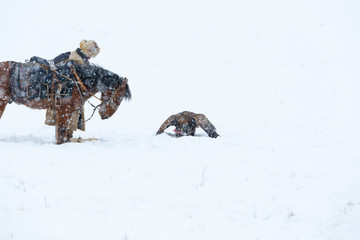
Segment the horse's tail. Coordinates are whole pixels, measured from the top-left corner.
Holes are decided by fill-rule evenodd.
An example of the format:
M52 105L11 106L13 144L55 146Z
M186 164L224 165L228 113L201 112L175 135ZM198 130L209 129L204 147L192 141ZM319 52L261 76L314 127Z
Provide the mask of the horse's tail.
M131 92L131 91L128 84L126 84L126 90L124 98L127 100L131 100L132 97Z

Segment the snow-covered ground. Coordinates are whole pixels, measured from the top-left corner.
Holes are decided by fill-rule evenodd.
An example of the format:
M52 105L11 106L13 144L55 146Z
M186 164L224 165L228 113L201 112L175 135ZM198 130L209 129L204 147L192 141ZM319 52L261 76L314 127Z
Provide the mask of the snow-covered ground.
M53 240L174 240L305 239L333 239L356 240L360 238L360 93L360 29L360 2L355 0L342 1L330 0L256 0L252 1L224 0L196 1L146 0L99 1L2 0L0 4L1 35L0 40L0 61L12 60L23 61L35 55L50 59L63 52L74 50L82 39L95 39L101 47L101 53L92 61L129 79L134 100L123 103L111 119L101 120L97 114L86 126L86 132L76 132L75 136L100 138L95 142L54 145L54 128L44 125L45 111L33 110L14 104L8 105L0 122L0 240ZM217 128L221 138L209 139L201 129L195 137L171 138L166 134L155 136L157 129L168 116L185 110L204 113ZM91 115L91 107L86 105L86 115Z

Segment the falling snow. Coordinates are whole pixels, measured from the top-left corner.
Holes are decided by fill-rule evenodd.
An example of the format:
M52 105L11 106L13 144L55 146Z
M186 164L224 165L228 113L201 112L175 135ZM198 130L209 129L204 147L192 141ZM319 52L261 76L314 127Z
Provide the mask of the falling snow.
M95 39L101 48L99 55L90 61L129 79L134 100L122 103L117 112L108 120L101 120L97 114L86 124L86 132L76 131L75 137L100 139L83 143L69 143L59 146L54 144L55 128L44 124L46 111L31 110L21 105L8 104L0 121L0 240L99 240L173 240L306 239L336 239L357 240L360 235L360 114L358 110L360 101L359 18L360 1L291 1L279 0L237 1L233 0L211 1L120 1L39 1L6 1L1 2L0 15L2 34L0 40L0 61L23 61L34 55L50 59L64 52L75 50L82 39ZM221 137L212 140L200 128L194 137L172 138L172 127L164 134L155 137L156 130L169 115L186 110L205 114L216 127ZM89 118L93 108L86 102L85 115ZM93 97L90 102L96 106L100 102Z

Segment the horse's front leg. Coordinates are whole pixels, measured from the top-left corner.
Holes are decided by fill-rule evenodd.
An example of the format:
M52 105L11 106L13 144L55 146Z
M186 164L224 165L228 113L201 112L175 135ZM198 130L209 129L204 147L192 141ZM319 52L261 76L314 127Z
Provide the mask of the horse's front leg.
M66 134L67 140L70 141L71 139L72 137L73 139L73 131L69 129L67 129Z
M70 140L67 130L68 128L71 114L69 110L68 109L62 110L64 109L58 109L57 114L56 134L56 144L61 144L65 142L69 142Z

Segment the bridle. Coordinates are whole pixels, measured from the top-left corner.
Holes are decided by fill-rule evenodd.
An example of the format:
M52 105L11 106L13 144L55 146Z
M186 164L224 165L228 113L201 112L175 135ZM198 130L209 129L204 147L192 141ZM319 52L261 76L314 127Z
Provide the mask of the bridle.
M88 99L89 104L93 107L93 111L91 115L85 122L89 121L93 116L95 112L102 104L109 105L115 112L120 105L121 104L117 104L114 102L114 98L117 92L121 87L122 84L120 84L118 88L112 90L112 92L110 98L106 100L100 99L98 98L96 98L102 102L96 106L95 106L89 102L89 100ZM120 98L121 101L124 98Z
M117 88L112 90L112 92L110 98L107 100L102 100L102 103L99 105L103 104L108 105L114 110L118 110L117 109L120 105L121 104L117 104L114 102L114 98L116 94L120 89L122 86L122 84L119 84L121 85ZM122 98L119 99L122 100Z

